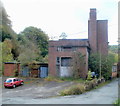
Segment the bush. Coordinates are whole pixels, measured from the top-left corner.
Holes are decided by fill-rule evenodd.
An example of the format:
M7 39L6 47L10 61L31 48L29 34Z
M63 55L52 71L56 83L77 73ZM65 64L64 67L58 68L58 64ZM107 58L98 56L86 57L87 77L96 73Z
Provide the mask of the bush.
M92 80L92 75L91 71L88 71L88 75L87 80Z
M72 86L60 92L60 94L61 96L66 96L66 95L78 95L83 93L87 91L90 91L91 89L94 89L103 86L108 83L108 82L105 83L104 80L103 81L99 79L96 79L97 78L93 79L94 80L88 81L86 80L87 81L81 84L77 84L77 85ZM99 81L100 81L100 82ZM98 82L99 82L99 83ZM100 85L99 85L100 84Z
M112 65L113 65L115 61L114 62L115 57L114 59L114 54L109 53L106 57L105 55L100 56L100 54L91 54L89 57L89 69L90 69L99 75L97 76L100 77L100 60L101 62L101 76L102 76L106 79L104 80L108 80L112 73L111 74L112 70Z
M98 79L95 79L91 81L86 81L85 84L85 90L88 91L94 88L98 85L97 80Z
M84 85L80 84L76 85L75 85L71 87L60 92L61 97L62 96L71 95L78 95L83 93L84 91L85 93L85 89Z
M115 106L119 105L118 106L120 105L120 104L120 98L113 103Z

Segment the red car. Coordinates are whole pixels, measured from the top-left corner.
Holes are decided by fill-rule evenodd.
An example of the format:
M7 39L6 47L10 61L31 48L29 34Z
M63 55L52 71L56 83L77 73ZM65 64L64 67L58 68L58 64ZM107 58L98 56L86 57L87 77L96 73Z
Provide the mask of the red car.
M6 88L7 87L11 87L15 88L17 86L25 84L23 83L25 82L21 79L17 78L9 78L5 80L4 83L4 87Z

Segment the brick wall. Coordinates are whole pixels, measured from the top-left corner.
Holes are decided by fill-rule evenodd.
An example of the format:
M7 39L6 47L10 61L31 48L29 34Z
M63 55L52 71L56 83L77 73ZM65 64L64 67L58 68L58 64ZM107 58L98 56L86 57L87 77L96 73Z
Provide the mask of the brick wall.
M60 57L72 57L74 53L74 51L61 51L63 50L59 51L57 49L58 47L67 46L67 47L70 46L77 46L77 47L76 51L81 53L87 56L85 58L86 64L83 68L83 69L85 73L83 77L87 77L86 76L88 69L88 59L87 46L89 45L87 41L77 40L60 40L58 41L50 41L49 44L49 57L48 61L49 65L49 75L56 76L57 76L56 63L56 58L58 57L62 58Z
M98 45L97 43L98 47L98 52L104 55L107 55L108 53L108 28L107 24L108 26L108 21L106 20L98 20L97 23L97 39Z
M9 63L5 63L4 66L4 76L14 76L15 74L16 69L17 70L19 74L20 70L20 64Z

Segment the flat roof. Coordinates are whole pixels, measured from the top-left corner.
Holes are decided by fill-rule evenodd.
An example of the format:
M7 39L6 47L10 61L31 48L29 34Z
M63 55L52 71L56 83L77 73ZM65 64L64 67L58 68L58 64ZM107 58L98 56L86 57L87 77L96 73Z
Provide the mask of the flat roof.
M66 41L65 40L73 41L71 40L82 41L88 41L88 39L60 39L56 40L48 40L51 41L64 41L62 40Z

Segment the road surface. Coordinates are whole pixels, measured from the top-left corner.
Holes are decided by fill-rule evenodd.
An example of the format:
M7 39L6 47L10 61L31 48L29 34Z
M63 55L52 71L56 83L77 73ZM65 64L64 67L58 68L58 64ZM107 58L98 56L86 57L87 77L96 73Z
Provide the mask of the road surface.
M42 89L39 87L36 88L35 86L33 89L33 87L22 90L17 90L17 87L15 91L12 91L14 90L8 92L8 90L6 93L4 89L3 92L4 90L3 94L2 103L5 104L112 104L116 99L117 101L118 95L118 79L117 79L115 80L101 88L90 91L83 94L79 95L66 96L45 98L41 98L41 94L38 92L41 90L45 91L44 90L43 86ZM48 88L46 93L49 92L49 88ZM19 93L19 96L14 94ZM29 95L28 93L29 91ZM35 96L36 94L36 98Z

